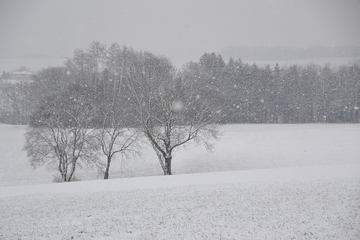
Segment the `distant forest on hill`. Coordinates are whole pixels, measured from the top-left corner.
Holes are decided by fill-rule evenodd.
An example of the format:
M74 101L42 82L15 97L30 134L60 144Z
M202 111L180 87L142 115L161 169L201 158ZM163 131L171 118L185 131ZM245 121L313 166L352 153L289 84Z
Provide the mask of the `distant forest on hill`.
M31 115L39 109L39 104L50 95L61 98L65 90L75 84L89 88L96 93L104 92L95 101L106 100L109 91L117 91L122 93L117 97L117 102L125 102L133 97L130 92L123 90L130 86L125 85L126 75L145 84L147 81L166 80L164 69L153 64L164 61L166 67L178 73L177 81L198 84L200 89L195 94L197 99L209 98L214 100L211 104L222 103L221 118L216 123L360 123L360 64L346 65L333 69L326 65L319 65L311 64L303 66L298 65L284 66L277 64L273 67L269 65L263 66L245 63L239 58L226 61L222 56L214 53L206 53L201 56L199 61L186 63L182 69L175 69L170 60L165 57L156 56L147 52L137 52L128 47L120 47L117 43L108 47L97 42L93 42L87 50L74 50L74 57L69 59L62 67L50 67L38 72L34 81L28 84L9 84L4 75L0 76L0 123L17 124L28 124ZM136 63L135 59L146 60L146 69L134 76L134 71L141 68ZM176 97L180 101L172 104L183 106L187 101L185 95ZM158 71L159 77L152 77L152 71ZM153 87L162 93L161 84ZM145 73L150 78L146 81L142 78ZM189 88L185 93L195 91L194 88Z
M221 54L226 60L232 58L234 59L266 61L281 60L296 60L307 59L330 58L341 58L345 57L354 58L360 58L360 46L343 46L331 47L319 46L306 48L294 47L284 47L280 46L272 47L250 47L234 46L230 46L222 49Z

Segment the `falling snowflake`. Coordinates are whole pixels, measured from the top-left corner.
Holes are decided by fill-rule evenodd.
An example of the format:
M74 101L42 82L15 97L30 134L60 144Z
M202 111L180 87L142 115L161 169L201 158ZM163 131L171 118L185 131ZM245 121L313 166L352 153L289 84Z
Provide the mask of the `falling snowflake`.
M174 102L173 100L172 107L171 105L173 111L176 112L181 112L183 110L184 106L183 102L180 100L175 100Z

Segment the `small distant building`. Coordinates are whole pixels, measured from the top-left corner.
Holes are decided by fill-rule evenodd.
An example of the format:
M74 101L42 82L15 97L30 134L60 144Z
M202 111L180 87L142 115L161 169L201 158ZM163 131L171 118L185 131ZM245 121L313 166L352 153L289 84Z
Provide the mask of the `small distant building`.
M33 73L28 71L23 71L19 72L10 72L10 79L3 80L7 83L15 84L26 83L31 83L35 80L35 76L37 76Z

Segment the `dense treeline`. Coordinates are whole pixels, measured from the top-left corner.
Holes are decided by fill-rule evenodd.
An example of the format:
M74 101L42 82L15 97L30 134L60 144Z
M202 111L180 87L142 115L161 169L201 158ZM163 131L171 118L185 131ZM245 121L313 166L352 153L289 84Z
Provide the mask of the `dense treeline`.
M221 122L228 123L358 123L360 118L359 114L360 96L360 68L358 64L350 66L342 66L335 69L325 66L312 65L304 66L295 65L289 66L261 66L245 64L240 59L236 60L231 59L226 63L220 55L205 53L198 62L191 62L185 65L180 72L185 76L201 84L203 90L225 104L222 110L225 115ZM98 43L93 43L86 51L77 49L74 53L74 57L68 60L63 67L48 68L38 72L36 81L31 84L20 84L12 85L0 80L0 122L11 124L28 124L31 112L35 110L40 100L49 95L59 93L71 83L94 86L96 94L110 98L116 97L121 103L128 99L124 80L126 72L135 67L133 63L137 56L131 48L123 47L114 44L108 48Z
M184 70L190 72L215 93L221 96L227 104L226 115L223 121L227 123L319 123L323 122L332 123L359 123L360 87L360 65L344 66L334 70L327 66L322 67L317 65L300 66L296 65L281 67L277 64L273 69L268 65L261 68L255 64L245 64L240 60L230 59L229 63L224 62L221 56L213 54L203 54L198 63L188 63Z
M0 123L10 124L15 125L24 125L28 124L30 114L35 108L36 99L32 98L32 89L31 85L27 84L10 84L3 80L0 80Z

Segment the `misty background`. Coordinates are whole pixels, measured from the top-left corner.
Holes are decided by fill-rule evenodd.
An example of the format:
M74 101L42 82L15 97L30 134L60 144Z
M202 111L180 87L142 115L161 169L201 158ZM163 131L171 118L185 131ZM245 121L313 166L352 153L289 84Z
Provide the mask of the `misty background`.
M77 0L47 1L43 0L25 1L16 0L12 1L0 0L0 71L10 71L24 65L34 71L50 66L61 65L66 57L71 57L76 48L85 49L94 39L108 45L114 42L131 47L137 50L146 50L169 57L178 68L186 62L198 60L204 52L214 52L223 54L227 59L229 47L254 48L274 48L279 47L306 48L321 46L329 47L360 46L360 0L311 0L291 1L287 0L223 1L189 1L167 1L163 0L141 1L124 0L120 1L107 0L103 1L85 0ZM234 57L243 59L241 53ZM253 57L251 61L268 59L257 59Z

